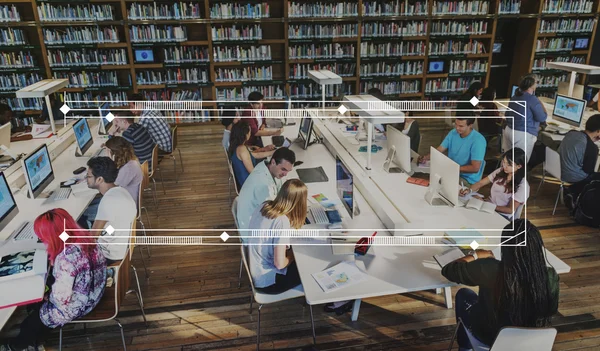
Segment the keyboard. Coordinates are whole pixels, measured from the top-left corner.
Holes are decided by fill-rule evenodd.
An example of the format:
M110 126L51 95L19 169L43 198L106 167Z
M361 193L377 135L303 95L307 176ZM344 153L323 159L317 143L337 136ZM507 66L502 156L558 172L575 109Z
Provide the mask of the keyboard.
M35 237L37 240L34 230L33 226L34 222L30 221L25 224L19 232L15 235L13 239L17 241L24 240L33 240Z
M312 206L310 207L310 211L315 221L315 224L329 224L329 220L326 213L325 209L321 206L319 205L317 206Z
M93 158L94 157L98 157L102 155L103 155L103 150L104 150L103 148L99 148L91 157Z
M71 192L71 188L69 187L59 187L53 192L47 200L47 202L51 202L55 201L64 200L68 198Z

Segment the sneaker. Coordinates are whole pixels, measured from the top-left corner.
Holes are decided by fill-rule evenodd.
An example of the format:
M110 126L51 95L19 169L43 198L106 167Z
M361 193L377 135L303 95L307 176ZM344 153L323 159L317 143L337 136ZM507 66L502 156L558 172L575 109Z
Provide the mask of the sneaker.
M326 304L324 308L324 312L329 313L334 313L335 311L336 315L340 316L352 310L354 301L352 300L353 301L349 301L343 305L336 308L334 307L334 303L330 303Z

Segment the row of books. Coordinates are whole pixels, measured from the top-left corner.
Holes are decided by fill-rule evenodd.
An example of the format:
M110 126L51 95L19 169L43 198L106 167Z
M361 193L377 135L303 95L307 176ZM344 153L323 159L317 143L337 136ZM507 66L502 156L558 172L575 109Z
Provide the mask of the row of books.
M42 110L43 103L41 98L7 98L3 101L9 105L12 110L15 111L38 110Z
M219 68L215 70L215 82L228 82L251 81L256 81L273 80L273 70L272 66L248 66L241 68Z
M89 72L85 71L77 72L57 72L53 72L53 79L69 79L69 88L76 88L99 87L120 86L116 71L109 71Z
M165 89L167 90L152 91L144 90L143 94L146 100L151 101L202 101L202 90L175 90Z
M543 38L537 40L536 47L536 52L546 52L559 51L572 50L574 46L575 39L571 38Z
M275 86L255 86L251 87L219 88L216 89L216 97L217 101L246 101L249 94L254 91L258 91L263 95L265 100L284 99L284 87L279 85Z
M166 49L168 48L163 48L164 60L165 63L192 63L209 62L210 58L209 57L208 49L206 47L196 46L181 46Z
M595 20L596 19L591 18L587 19L567 19L545 20L541 20L539 32L544 33L568 32L570 33L589 32L593 31Z
M121 49L89 49L67 50L48 50L47 55L50 67L63 67L82 66L105 65L127 65L127 50L123 48Z
M24 128L22 127L33 125L35 122L35 118L32 116L20 116L17 118L12 118L10 122L11 124L11 128ZM18 111L20 110L15 110Z
M31 52L17 51L19 52L0 52L0 64L1 68L17 68L34 67L35 63L34 59Z
M425 55L426 49L425 41L408 41L410 42L390 43L383 43L361 42L361 57L378 57L401 56L421 56Z
M419 75L423 74L423 68L424 62L422 61L416 60L414 61L398 62L394 63L384 62L377 62L365 64L361 64L360 69L360 77L387 77L407 75Z
M377 0L373 1L363 1L362 12L363 16L390 16L413 15L428 15L428 6L427 1L416 1L416 2L404 0L400 0L384 1Z
M386 95L407 94L419 93L421 90L421 80L406 80L402 81L380 82L360 82L360 93L364 94L368 93L369 89L374 88L379 89L382 93Z
M210 18L217 19L233 19L256 18L268 18L270 15L270 5L264 1L263 3L252 4L248 3L245 4L241 3L216 3L211 6L210 11Z
M10 46L21 45L27 44L27 39L24 32L20 29L8 28L0 28L0 45Z
M308 79L308 70L329 70L338 75L344 77L350 77L356 75L356 63L323 63L319 64L295 64L290 66L290 79Z
M235 25L229 26L216 26L211 27L211 36L214 41L237 40L257 40L262 39L262 35L263 35L261 26L259 24L249 25L239 25L241 26Z
M156 25L144 25L140 26L134 25L130 27L130 34L131 42L136 43L141 43L145 42L149 43L156 42L182 42L187 40L187 30L185 26L174 26L166 25L162 26Z
M270 45L264 45L244 47L237 45L239 46L213 46L213 58L215 62L247 61L251 61L272 60Z
M20 14L15 5L0 5L0 22L17 22L21 21Z
M197 68L180 68L176 69L168 69L164 71L140 71L136 72L136 81L138 85L176 84L183 84L206 83L209 79L209 74L207 69Z
M593 1L589 0L544 0L542 11L542 13L591 13L593 8Z
M468 89L471 83L477 79L470 77L462 77L460 78L451 78L433 79L427 80L425 88L425 93L430 93L453 92L459 92Z
M395 37L408 36L423 36L427 34L427 22L423 21L418 21L406 22L367 22L363 23L361 31L362 37Z
M538 88L557 87L559 83L559 82L563 82L568 80L568 76L566 75L563 75L559 76L540 76L537 85Z
M290 84L290 98L295 99L303 99L318 98L322 97L322 86L318 84L314 83L308 83L304 84ZM346 95L352 95L352 85L345 83L340 85L325 86L325 94L326 98L339 97Z
M519 14L520 12L521 0L501 0L499 6L499 11L498 9L499 14Z
M80 44L103 43L119 43L119 32L115 26L101 28L99 27L69 27L62 29L51 29L45 28L43 31L44 42L49 45L70 44Z
M325 59L332 58L350 58L355 57L355 53L356 49L354 44L329 43L323 44L316 44L295 44L289 45L289 59L297 59L310 58L308 59L319 58Z
M489 66L487 65L489 64L488 60L449 60L448 71L450 74L469 73L478 73L487 72Z
M36 73L14 73L10 74L0 74L0 91L15 91L37 82L43 79L43 77Z
M449 14L460 15L481 15L488 14L489 10L489 1L473 0L469 1L434 1L432 9L432 14L437 15L445 15Z
M73 109L90 108L98 108L102 103L102 101L109 101L111 105L126 105L128 100L126 92L122 91L123 92L105 92L98 94L92 94L91 92L75 93L70 92L64 93L64 100L66 104Z
M293 1L288 3L288 16L292 18L305 17L339 17L358 16L358 2L340 2L336 3L330 2L318 2L314 3L298 2Z
M307 24L289 25L288 30L288 37L292 39L328 38L349 37L356 37L358 33L358 24L354 23L347 24Z
M478 21L472 21L468 22L464 21L436 21L432 22L431 27L431 31L430 35L471 35L486 34L488 29L488 22L483 20Z
M159 4L155 2L151 4L139 3L133 3L128 11L128 18L132 20L172 20L195 19L201 18L200 3L185 3L181 1L170 4Z
M572 63L585 64L586 60L586 56L560 56L552 59L546 58L539 58L534 60L533 66L533 70L548 70L546 64L549 62L567 62Z
M92 4L78 5L54 5L47 3L42 3L36 7L37 9L39 17L42 22L71 21L101 21L114 20L114 15L112 6L108 4L96 5Z
M483 43L476 40L465 41L457 40L447 40L443 42L429 42L429 55L444 55L467 54L481 54L485 53L485 47Z

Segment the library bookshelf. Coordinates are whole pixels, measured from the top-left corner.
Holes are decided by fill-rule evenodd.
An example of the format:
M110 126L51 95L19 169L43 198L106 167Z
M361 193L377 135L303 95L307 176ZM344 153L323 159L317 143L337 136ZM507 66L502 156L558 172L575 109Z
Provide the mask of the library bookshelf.
M582 23L588 28L589 45L585 50L563 51L560 59L589 61L599 13L599 0L555 1L483 0L465 1L407 0L327 0L321 1L247 0L243 1L225 0L152 1L142 0L31 0L9 1L0 0L0 98L5 99L16 109L34 115L40 108L40 101L18 101L13 93L22 86L43 78L69 78L71 85L64 90L70 100L78 100L76 107L98 106L97 100L124 101L128 91L139 92L154 100L205 100L208 108L240 104L253 89L263 92L269 104L282 105L287 101L320 101L321 89L308 78L308 69L329 69L343 77L343 84L326 90L329 99L341 99L342 95L366 93L370 87L377 87L391 99L454 100L476 79L488 84L497 22L503 18L517 18L523 36L515 50L510 80L534 69L552 77L543 64L560 56L551 53L535 54L537 42L548 43L553 39L578 38L582 35L552 30L558 26L552 21L571 20L557 25L575 29ZM586 13L547 13L546 8L566 4ZM172 122L198 121L198 116L176 115ZM216 117L206 113L201 120L205 121ZM547 61L534 61L543 55ZM539 34L540 27L548 29Z

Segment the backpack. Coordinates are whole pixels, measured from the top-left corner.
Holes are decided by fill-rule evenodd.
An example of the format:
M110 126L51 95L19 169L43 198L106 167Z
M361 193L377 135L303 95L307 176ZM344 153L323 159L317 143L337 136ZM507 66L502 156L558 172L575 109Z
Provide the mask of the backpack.
M583 188L574 205L573 212L574 218L577 223L588 226L597 228L600 227L600 206L598 205L600 202L600 180L594 180L589 183Z

